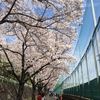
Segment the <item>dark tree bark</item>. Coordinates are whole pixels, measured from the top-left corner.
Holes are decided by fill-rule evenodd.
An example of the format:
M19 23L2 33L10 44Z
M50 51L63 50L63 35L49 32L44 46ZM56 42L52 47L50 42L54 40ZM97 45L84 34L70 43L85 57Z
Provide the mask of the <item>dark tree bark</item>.
M35 80L34 79L30 79L32 84L32 100L35 100L36 90Z
M34 84L32 84L32 100L36 100L35 99L36 88Z
M17 100L22 100L22 97L24 89L24 83L19 83L19 86L17 96Z

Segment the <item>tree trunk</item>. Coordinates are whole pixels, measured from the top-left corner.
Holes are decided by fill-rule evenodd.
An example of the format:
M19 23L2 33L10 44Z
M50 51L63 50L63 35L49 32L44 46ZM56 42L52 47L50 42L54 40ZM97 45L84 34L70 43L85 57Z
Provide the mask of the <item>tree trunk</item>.
M36 92L34 88L32 86L32 100L35 100L35 92Z
M17 96L17 100L22 100L23 93L24 89L24 83L20 83L19 86Z
M38 85L38 93L43 93L42 88L44 88L40 85Z
M32 100L35 100L35 96L36 88L34 81L30 83L32 83Z
M32 92L32 100L35 100L35 92Z

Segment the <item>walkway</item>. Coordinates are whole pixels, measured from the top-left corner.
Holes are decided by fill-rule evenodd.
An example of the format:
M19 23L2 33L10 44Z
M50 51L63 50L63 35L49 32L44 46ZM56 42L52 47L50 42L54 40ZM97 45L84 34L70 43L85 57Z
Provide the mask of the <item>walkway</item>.
M70 95L63 95L63 100L91 100L88 98L84 98L76 96ZM46 100L56 100L58 99L54 96L52 97L46 96Z
M56 100L56 97L54 97L46 96L46 100Z

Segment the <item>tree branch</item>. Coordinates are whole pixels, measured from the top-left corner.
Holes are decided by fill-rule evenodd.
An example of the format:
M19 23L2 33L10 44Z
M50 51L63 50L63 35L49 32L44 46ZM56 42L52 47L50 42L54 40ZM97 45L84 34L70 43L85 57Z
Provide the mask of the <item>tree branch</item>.
M17 0L14 0L14 1L9 11L5 16L0 22L0 23L4 23L3 22L10 14Z
M13 65L12 64L8 56L8 55L5 50L2 46L1 44L0 46L2 49L10 65L12 69L12 72L14 73L12 73L16 78L19 82L20 81L19 77L15 74Z

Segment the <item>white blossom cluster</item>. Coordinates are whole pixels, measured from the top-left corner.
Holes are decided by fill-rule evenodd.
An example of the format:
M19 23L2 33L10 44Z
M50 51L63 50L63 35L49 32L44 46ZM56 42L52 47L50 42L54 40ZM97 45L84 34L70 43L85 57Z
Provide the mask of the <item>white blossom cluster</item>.
M75 38L78 33L76 25L80 24L82 19L81 18L84 12L83 7L83 1L85 0L0 0L0 54L5 61L9 62L9 59L11 63L12 63L14 72L17 75L21 74L23 69L24 69L25 73L28 72L33 77L35 74L36 80L40 78L44 79L54 70L51 77L52 82L49 82L50 87L54 87L56 80L53 79L57 79L62 72L65 71L69 73L68 61L75 61L75 59L71 54L71 50L73 46L73 42L75 41ZM11 39L13 35L17 38L13 41L14 42L8 43L8 41L4 39L4 36L10 36ZM5 51L7 55L5 55L4 51ZM43 82L46 83L46 81Z

